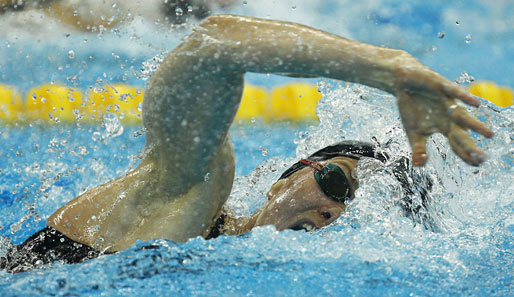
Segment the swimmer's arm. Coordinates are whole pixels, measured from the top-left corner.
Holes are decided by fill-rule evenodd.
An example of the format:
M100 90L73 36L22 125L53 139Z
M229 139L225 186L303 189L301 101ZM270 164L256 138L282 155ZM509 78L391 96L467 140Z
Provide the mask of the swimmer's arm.
M152 78L143 103L143 120L146 130L147 151L153 152L147 158L154 160L163 184L169 184L178 195L188 190L195 183L202 182L208 171L207 167L225 140L240 103L243 87L243 77L246 72L275 73L284 73L307 76L321 76L361 83L390 91L393 60L406 54L402 51L386 49L351 41L316 29L293 23L227 15L209 17L175 49L168 55ZM174 180L170 184L164 180Z
M244 72L273 73L296 77L325 77L364 84L393 93L395 69L399 62L411 56L403 51L379 47L354 41L323 31L296 23L228 15L221 15L208 18L200 25L195 34L203 34L207 37L219 42L219 46L209 49L225 67Z
M384 90L397 96L404 126L413 148L415 165L423 165L426 160L425 146L427 137L434 132L441 132L447 136L455 152L467 162L475 165L484 160L484 153L478 149L465 130L469 128L489 137L493 133L481 123L467 114L462 108L455 107L456 98L476 107L479 102L466 92L428 68L404 51L384 48L352 41L320 30L294 23L228 15L208 17L198 28L170 53L153 77L143 103L143 120L146 130L147 147L151 152L163 180L174 180L169 185L179 193L187 190L195 183L201 182L209 171L208 166L224 143L241 99L244 73L249 72L272 73L293 73L325 77L359 83Z
M413 160L415 165L422 165L427 161L426 148L426 141L431 134L439 132L447 137L454 152L470 165L478 165L486 159L486 154L479 149L468 133L468 128L487 137L492 137L494 133L482 123L468 114L464 108L457 105L459 100L471 106L478 106L480 102L468 93L429 68L404 51L384 48L352 41L320 30L293 23L234 16L216 16L206 20L195 34L204 34L223 45L210 48L211 54L216 56L223 67L236 71L270 73L295 73L325 77L359 83L380 89L397 96L402 120L413 151Z

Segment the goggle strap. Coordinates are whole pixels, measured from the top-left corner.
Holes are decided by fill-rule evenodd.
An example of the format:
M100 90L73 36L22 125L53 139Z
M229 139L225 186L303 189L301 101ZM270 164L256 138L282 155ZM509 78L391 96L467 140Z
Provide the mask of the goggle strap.
M307 159L303 159L299 161L299 162L312 168L320 172L324 170L326 167L326 166L319 162Z

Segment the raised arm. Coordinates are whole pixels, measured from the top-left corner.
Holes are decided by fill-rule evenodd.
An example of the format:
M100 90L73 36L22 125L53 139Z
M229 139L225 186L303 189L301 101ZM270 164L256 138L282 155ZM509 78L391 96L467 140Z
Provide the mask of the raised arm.
M485 159L485 153L478 149L466 131L470 128L488 137L492 136L492 132L457 105L456 98L476 107L479 102L466 92L422 64L404 51L378 47L353 41L312 28L294 23L228 15L208 17L179 47L170 53L153 78L144 103L144 122L147 129L147 144L155 148L156 158L167 173L180 171L182 176L194 176L194 180L200 181L207 172L202 171L224 140L238 107L243 85L243 73L248 72L273 73L295 73L319 76L359 83L384 90L397 96L404 126L410 140L413 151L414 164L423 165L427 158L425 150L426 140L431 133L440 132L447 136L454 151L469 164L477 165Z

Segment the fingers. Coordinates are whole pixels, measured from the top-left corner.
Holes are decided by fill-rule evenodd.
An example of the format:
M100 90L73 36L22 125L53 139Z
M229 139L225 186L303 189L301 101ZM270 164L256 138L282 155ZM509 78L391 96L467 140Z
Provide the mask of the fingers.
M477 107L481 106L480 105L480 101L475 98L469 93L463 89L454 84L450 82L449 82L443 87L443 91L445 95L451 98L453 97L459 99L465 103L472 106Z
M455 123L464 128L468 128L484 136L485 137L490 138L494 136L494 132L487 127L480 121L470 115L467 111L462 108L457 108L452 112L451 116Z
M487 154L478 148L474 141L467 132L466 130L456 125L452 125L450 132L447 137L454 152L462 159L467 163L476 167L487 159Z
M426 151L426 147L428 136L424 136L414 132L410 132L412 133L408 133L408 136L410 143L413 155L412 158L412 162L414 166L424 166L428 158L427 152Z

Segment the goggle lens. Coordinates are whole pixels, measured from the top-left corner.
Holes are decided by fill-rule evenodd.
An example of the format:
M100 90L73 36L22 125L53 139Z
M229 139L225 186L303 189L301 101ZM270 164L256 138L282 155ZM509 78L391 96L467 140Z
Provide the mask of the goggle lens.
M327 196L336 201L342 203L349 198L350 194L350 186L347 178L345 174L342 169L338 166L334 164L328 164L324 165L320 163L314 161L308 160L301 160L301 162L315 169L314 177L321 189Z

